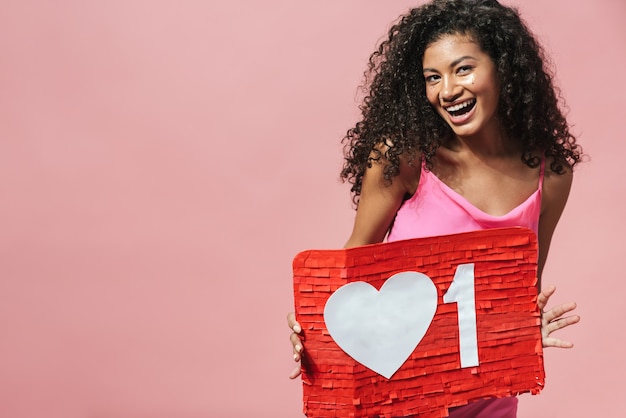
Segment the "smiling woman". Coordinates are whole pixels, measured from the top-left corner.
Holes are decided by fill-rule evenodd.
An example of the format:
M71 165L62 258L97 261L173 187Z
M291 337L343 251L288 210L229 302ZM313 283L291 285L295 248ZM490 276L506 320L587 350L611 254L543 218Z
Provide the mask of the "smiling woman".
M424 52L424 75L426 82L426 94L429 102L449 125L457 136L467 138L477 135L499 137L500 128L495 117L497 110L499 91L496 71L492 60L470 36L458 34L446 35L432 43Z
M362 106L362 118L347 134L343 178L351 183L357 208L354 226L346 247L407 239L513 226L527 227L538 236L538 305L542 311L555 288L541 289L541 276L553 233L567 201L572 181L572 170L581 158L581 151L562 112L542 50L515 10L492 0L435 0L408 12L389 32L388 37L371 56L368 75L367 95ZM516 416L517 398L483 399L462 407L450 409L450 417L473 417L510 418ZM571 343L552 337L554 331L578 322L578 315L564 316L577 306L569 302L542 313L543 347L572 347ZM303 349L300 326L291 313L289 317L295 360L299 361Z

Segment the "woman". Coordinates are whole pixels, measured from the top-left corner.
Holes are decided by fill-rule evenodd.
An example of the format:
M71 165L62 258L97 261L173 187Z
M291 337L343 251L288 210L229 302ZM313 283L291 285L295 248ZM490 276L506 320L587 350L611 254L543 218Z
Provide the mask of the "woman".
M515 10L501 5L496 0L435 0L408 12L390 29L388 37L370 57L368 93L362 106L362 118L344 137L346 160L341 176L351 183L357 210L353 230L345 246L350 247L395 240L464 232L495 227L524 226L537 232L539 246L538 269L540 293L538 303L542 312L555 288L541 289L541 278L552 236L567 200L572 181L572 169L580 160L581 152L562 112L542 50ZM516 417L517 398L505 398L479 401L450 411L451 417ZM542 318L543 347L572 347L572 343L552 337L552 332L580 321L578 316L563 316L576 307L570 302L545 312ZM300 328L292 312L288 317L295 360L299 362L303 347L299 336ZM300 372L298 367L290 376L294 379Z

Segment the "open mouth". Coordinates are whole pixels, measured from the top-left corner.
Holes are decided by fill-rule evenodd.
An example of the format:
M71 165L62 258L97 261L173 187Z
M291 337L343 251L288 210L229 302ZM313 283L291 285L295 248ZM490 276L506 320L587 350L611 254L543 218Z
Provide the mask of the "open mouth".
M463 102L456 105L445 108L446 111L454 117L461 116L471 111L474 107L476 103L476 99L470 99L464 102Z

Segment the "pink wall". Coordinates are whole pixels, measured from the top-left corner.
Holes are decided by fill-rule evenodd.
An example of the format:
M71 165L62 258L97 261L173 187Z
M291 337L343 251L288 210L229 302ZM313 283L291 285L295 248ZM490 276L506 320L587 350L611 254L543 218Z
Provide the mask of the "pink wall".
M415 1L346 0L341 2L245 1L232 2L111 0L107 2L4 0L0 10L0 416L65 418L136 417L300 417L300 384L286 379L292 365L284 316L292 305L290 262L299 250L343 245L353 216L347 187L336 182L341 161L339 140L356 116L355 94L367 57L391 21ZM621 171L626 148L621 125L624 121L626 5L622 0L577 1L565 0L516 0L532 28L540 35L553 56L577 133L593 160L581 166L545 272L545 282L558 284L557 300L578 300L583 323L562 335L577 342L574 351L547 351L547 387L540 397L521 396L520 418L616 416L619 409L612 401L623 395L626 363L623 359L624 279L618 262L623 256L625 185Z

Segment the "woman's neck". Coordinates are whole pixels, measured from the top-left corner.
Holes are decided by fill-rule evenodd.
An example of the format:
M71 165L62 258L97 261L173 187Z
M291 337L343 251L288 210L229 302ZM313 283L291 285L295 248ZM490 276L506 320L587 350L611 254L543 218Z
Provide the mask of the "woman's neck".
M466 153L474 155L478 158L482 159L505 158L513 157L520 158L522 151L519 142L509 137L502 128L498 126L488 130L482 130L479 134L467 137L453 136L444 146L454 152L459 153Z

